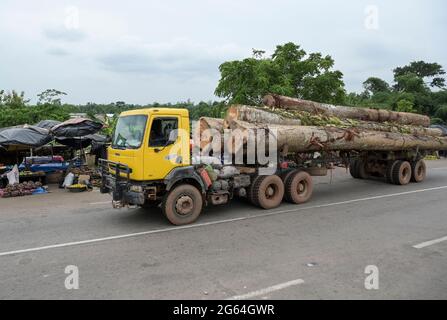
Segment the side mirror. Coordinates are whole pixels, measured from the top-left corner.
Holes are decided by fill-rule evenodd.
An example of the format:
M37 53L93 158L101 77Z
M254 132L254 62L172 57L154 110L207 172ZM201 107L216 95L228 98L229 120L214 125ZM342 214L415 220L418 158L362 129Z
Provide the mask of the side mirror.
M173 144L175 143L178 137L178 131L179 130L175 129L171 131L169 135L168 141L167 145Z

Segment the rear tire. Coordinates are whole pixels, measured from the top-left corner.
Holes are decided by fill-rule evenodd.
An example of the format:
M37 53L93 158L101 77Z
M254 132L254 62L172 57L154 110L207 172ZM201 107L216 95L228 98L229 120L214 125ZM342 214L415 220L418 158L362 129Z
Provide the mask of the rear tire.
M358 167L358 161L356 158L355 160L351 160L350 163L349 167L349 171L352 177L356 179L359 179L357 167Z
M162 209L165 215L170 222L175 225L183 225L192 223L197 220L197 219L201 213L203 205L203 199L199 190L194 186L186 184L182 184L171 190L165 198L162 204Z
M313 191L313 183L312 178L307 172L303 171L298 171L288 177L285 182L285 199L289 202L296 204L301 204L307 202L311 198Z
M411 177L411 181L414 182L418 183L423 181L425 179L426 175L426 165L424 161L425 160L420 159L422 160L412 162L411 165L412 173Z
M392 170L392 180L394 184L399 185L406 185L410 182L412 175L412 171L410 163L407 161L398 161L394 166Z
M387 166L385 174L386 181L391 184L394 184L392 174L394 166L396 165L398 161L390 161Z
M275 175L271 175L269 176L260 176L259 179L256 179L253 185L252 196L252 200L254 204L262 208L266 209L270 209L278 207L281 203L283 199L284 195L284 186L283 182L279 176Z
M358 178L361 179L367 179L368 177L367 171L366 168L366 162L360 159L358 160L357 161L357 165L356 169Z

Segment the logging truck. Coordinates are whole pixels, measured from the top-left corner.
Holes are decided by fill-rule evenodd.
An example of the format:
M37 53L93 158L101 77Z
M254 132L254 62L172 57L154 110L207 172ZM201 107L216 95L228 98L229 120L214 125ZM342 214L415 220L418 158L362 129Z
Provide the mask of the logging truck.
M329 143L324 146L321 139L315 139L318 135L318 128L305 129L313 132L311 138L305 133L296 133L293 128L300 128L287 123L277 137L289 142L279 146L277 155L266 163L246 164L247 151L242 152L243 158L242 163L234 163L234 153L225 159L215 153L198 161L194 159L193 148L198 147L192 138L188 109L152 108L128 111L120 114L108 154L108 159L100 159L102 179L101 193L111 193L113 208L121 208L126 206L159 207L170 222L175 225L182 225L194 222L199 216L206 205L224 205L235 197L245 198L254 205L264 209L276 208L284 201L296 204L306 203L311 197L313 192L312 176L326 175L329 169L338 166L348 167L353 178L364 179L371 177L380 177L392 184L405 185L411 182L421 182L426 177L426 167L423 158L437 148L424 143L424 139L404 148L401 140L396 143L375 148L361 148L364 142L371 138L367 135L350 137L338 131L328 133L336 136L329 139L335 147L331 148ZM387 133L387 140L398 140L400 136ZM237 125L242 126L246 122L235 120L227 128ZM312 143L298 143L307 139L314 139ZM345 144L337 142L343 137ZM358 145L353 144L353 140L359 141Z

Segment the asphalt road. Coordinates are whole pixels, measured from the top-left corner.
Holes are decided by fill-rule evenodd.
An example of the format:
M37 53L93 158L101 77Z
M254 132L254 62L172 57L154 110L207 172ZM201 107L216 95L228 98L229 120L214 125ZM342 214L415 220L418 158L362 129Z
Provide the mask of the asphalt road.
M423 183L404 186L393 186L377 180L354 180L343 170L337 170L333 176L316 179L315 193L311 202L300 206L285 204L274 210L264 211L239 200L225 206L208 208L196 224L181 228L170 226L158 210L129 209L115 210L111 208L109 197L96 192L72 194L55 190L52 194L14 199L0 199L0 299L227 299L231 298L290 299L447 299L447 161L429 161L429 175ZM70 265L76 266L79 272L79 289L67 290L65 268ZM365 283L367 265L378 269L378 289L366 290Z

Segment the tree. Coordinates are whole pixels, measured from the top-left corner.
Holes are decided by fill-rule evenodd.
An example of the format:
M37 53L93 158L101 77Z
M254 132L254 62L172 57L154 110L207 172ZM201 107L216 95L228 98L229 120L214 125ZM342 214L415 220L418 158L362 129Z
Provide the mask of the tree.
M335 61L329 56L324 56L320 53L314 53L308 54L295 43L288 43L277 46L275 52L269 58L264 58L264 51L254 50L253 57L247 58L243 60L229 61L220 65L221 78L215 91L216 95L224 98L229 103L252 104L260 104L263 96L269 93L292 96L306 99L338 104L343 102L346 96L342 79L343 75L340 71L332 70Z
M363 86L368 95L374 95L378 93L389 92L390 92L390 88L389 84L385 81L379 78L375 77L369 77L364 83L363 81Z
M17 91L13 90L12 91L7 93L5 90L0 90L0 105L6 106L12 108L17 108L24 107L30 101L29 99L25 99L25 94L23 91L19 93Z
M38 100L38 104L44 104L61 105L61 97L68 94L65 94L67 93L54 89L48 89L37 95L39 99Z
M426 83L432 87L436 87L441 88L445 87L445 78L441 77L446 73L440 64L436 63L427 63L423 61L415 61L403 67L398 67L393 70L396 82L399 77L406 75L411 74L421 79L428 78Z

